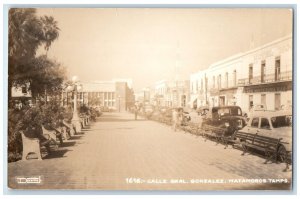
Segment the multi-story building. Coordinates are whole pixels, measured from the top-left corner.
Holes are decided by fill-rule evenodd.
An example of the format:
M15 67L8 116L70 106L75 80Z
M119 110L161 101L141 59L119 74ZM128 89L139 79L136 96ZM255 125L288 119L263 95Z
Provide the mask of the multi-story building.
M168 106L170 99L169 100L167 95L168 91L168 81L166 80L163 80L156 82L154 88L154 98L158 106Z
M123 80L114 80L112 81L104 81L86 82L82 82L82 89L78 93L78 98L77 96L78 102L82 105L93 106L106 107L113 110L118 110L120 111L127 110L129 107L134 105L134 96L132 88L129 87L127 81ZM72 100L72 94L65 91L63 94L63 105L69 104Z
M157 105L159 106L176 107L186 107L188 104L190 95L189 86L189 80L174 80L172 81L162 80L155 83L155 100L157 101Z
M207 104L208 96L205 94L207 94L205 86L205 73L201 72L198 72L190 75L190 106L193 108L195 108L206 105Z
M249 51L238 54L213 64L206 69L191 75L191 83L190 90L192 94L191 104L197 104L198 107L202 105L216 106L229 105L240 105L245 112L249 111L252 106L256 104L263 104L270 110L276 110L280 109L282 105L292 105L292 36L289 35Z
M27 83L22 86L16 87L12 87L11 90L11 96L13 99L22 98L31 98L32 96L31 92L29 88L30 87L30 83Z

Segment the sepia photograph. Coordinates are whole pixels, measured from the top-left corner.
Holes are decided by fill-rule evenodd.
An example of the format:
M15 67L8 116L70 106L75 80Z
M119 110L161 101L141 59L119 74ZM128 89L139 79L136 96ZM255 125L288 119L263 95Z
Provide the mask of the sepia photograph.
M295 143L293 131L294 21L294 7L221 8L217 7L169 7L56 7L51 7L21 6L8 8L7 25L8 38L7 117L7 149L7 185L9 190L60 190L139 191L259 191L264 190L293 192L295 182L293 152Z

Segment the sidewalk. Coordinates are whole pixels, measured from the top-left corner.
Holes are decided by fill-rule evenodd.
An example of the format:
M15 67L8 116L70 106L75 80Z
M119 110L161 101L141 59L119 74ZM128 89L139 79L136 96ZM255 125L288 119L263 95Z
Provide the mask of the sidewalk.
M40 161L34 160L24 162L20 161L9 164L8 168L10 187L14 188L55 189L122 190L214 190L267 189L289 189L290 183L283 184L276 183L272 184L268 183L263 184L257 183L238 183L234 182L222 183L195 183L199 180L234 179L286 179L290 180L292 172L282 172L285 164L263 164L264 159L253 155L240 156L241 151L229 148L225 150L223 146L211 141L204 142L203 137L197 137L182 131L174 132L170 127L157 122L146 120L140 117L135 122L134 115L125 112L119 113L105 113L82 134L75 137L71 140L67 141L65 147L60 148L63 152L61 157L54 157ZM16 184L15 176L42 176L42 184L28 184L24 185ZM168 183L163 183L164 179Z

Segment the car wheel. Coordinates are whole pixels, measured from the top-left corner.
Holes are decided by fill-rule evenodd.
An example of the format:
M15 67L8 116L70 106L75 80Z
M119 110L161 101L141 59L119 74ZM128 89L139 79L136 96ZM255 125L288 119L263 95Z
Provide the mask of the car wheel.
M280 162L284 162L286 158L287 154L286 148L282 145L281 144L278 148L277 153L277 160Z

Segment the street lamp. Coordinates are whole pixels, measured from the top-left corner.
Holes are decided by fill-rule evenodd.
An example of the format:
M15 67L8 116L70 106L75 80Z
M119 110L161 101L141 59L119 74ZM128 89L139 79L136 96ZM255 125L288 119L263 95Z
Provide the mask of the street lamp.
M72 79L72 84L71 82L67 88L67 91L72 92L74 92L74 108L73 112L72 123L75 127L76 128L76 132L81 132L81 124L77 109L77 93L82 89L82 85L79 82L79 80L77 76L73 76Z

